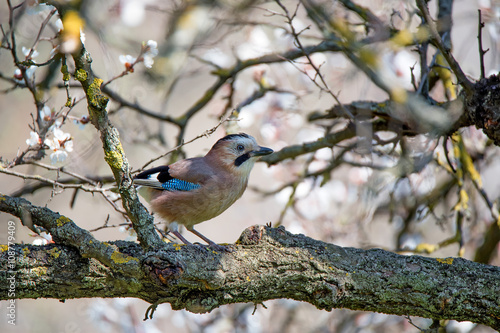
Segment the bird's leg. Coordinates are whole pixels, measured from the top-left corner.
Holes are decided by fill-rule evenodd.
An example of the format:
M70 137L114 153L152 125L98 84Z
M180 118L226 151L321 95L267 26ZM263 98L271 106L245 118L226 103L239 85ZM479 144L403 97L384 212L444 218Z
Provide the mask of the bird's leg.
M187 230L193 233L202 239L206 242L211 246L217 246L217 244L206 237L194 229L194 227L190 226L191 227L186 227Z
M179 226L177 222L173 222L168 225L168 228L170 232L171 232L180 240L185 244L191 245L192 243L190 242L180 234L179 229L178 231Z
M188 230L196 235L202 239L209 244L209 247L217 251L232 252L232 251L229 247L222 245L217 244L206 237L197 231L191 226L192 227L186 227L187 229Z
M223 245L219 245L209 239L194 229L192 226L188 227L186 226L187 230L193 233L208 243L210 248L220 251L231 251L227 247ZM178 230L178 223L174 222L169 224L169 230L180 240L184 243L187 244L192 245L192 243L190 242L181 235Z
M192 245L192 243L190 242L179 233L179 231L171 231L175 236L185 244Z

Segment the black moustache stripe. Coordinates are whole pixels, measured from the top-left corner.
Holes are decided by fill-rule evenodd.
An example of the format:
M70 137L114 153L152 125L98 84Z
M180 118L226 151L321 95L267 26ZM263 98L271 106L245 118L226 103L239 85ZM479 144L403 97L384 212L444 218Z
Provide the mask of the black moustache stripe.
M239 167L241 165L251 157L249 153L245 153L237 158L236 159L234 163L236 167Z

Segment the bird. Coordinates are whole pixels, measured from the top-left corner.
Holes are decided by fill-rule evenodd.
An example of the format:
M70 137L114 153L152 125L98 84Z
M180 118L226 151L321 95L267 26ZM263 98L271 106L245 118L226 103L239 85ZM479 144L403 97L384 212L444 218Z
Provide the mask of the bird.
M152 168L137 174L134 178L134 184L139 185L138 192L150 203L152 210L167 222L169 230L185 244L192 244L179 233L179 226L182 225L189 231L201 238L211 246L218 245L194 229L194 225L211 219L221 214L242 196L247 186L250 173L256 161L259 157L273 153L272 149L258 145L255 138L245 133L227 135L216 142L205 156L180 160L172 164Z

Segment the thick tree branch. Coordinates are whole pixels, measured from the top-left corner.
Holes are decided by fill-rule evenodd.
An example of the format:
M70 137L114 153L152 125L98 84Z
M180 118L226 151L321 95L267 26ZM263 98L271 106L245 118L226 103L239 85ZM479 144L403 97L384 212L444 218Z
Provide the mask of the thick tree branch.
M228 252L217 252L198 245L171 245L159 251L146 252L135 243L117 242L112 245L142 263L142 275L135 280L115 273L92 259L81 258L73 249L61 245L37 246L16 245L11 248L17 259L13 272L20 283L16 288L16 298L137 297L156 304L170 302L173 309L186 309L193 312L206 312L225 304L248 302L260 303L270 299L287 298L308 302L321 309L345 308L402 315L412 315L437 319L468 320L500 329L500 309L498 305L500 290L500 268L476 263L460 258L441 259L399 255L379 249L365 250L335 246L300 235L293 235L281 228L254 226L245 230L236 244L228 246ZM0 299L7 299L7 257L9 252L4 245L0 254Z
M364 119L364 120L377 118L385 120L389 126L384 130L389 130L398 131L405 135L412 136L419 134L425 134L429 130L429 126L422 126L426 122L421 119L420 114L415 115L410 112L401 112L402 107L401 104L389 100L379 102L371 101L357 101L340 106L336 105L326 111L318 111L314 112L309 115L309 121L316 121L324 119L332 119L345 118L345 114L344 109L346 109L357 119ZM443 132L436 134L450 134L463 127L474 125L468 114L468 110L459 99L434 106L428 105L429 108L436 108L435 110L441 109L441 113L449 115L450 123L448 123Z
M22 198L15 198L4 195L0 193L0 211L8 213L17 217L21 220L24 225L33 229L33 225L39 226L45 229L52 235L53 239L57 243L75 247L84 258L94 258L115 271L132 277L136 277L138 273L139 263L137 259L121 253L107 243L101 242L94 238L91 233L84 229L78 227L72 220L49 209L35 206L28 201Z

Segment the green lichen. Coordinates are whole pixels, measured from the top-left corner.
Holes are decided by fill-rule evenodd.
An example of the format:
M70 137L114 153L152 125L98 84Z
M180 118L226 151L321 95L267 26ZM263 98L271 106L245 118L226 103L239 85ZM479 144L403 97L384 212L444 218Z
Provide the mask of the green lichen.
M61 68L61 72L63 76L63 81L69 81L70 79L70 74L68 70L68 66L66 65L62 65ZM86 76L86 73L85 74Z
M106 96L102 94L101 89L101 84L103 83L103 79L95 78L94 80L87 90L87 97L90 105L98 110L105 109L106 106L109 100Z
M64 216L62 216L60 217L56 220L56 223L57 227L61 227L67 223L72 221L68 218Z
M83 283L85 288L94 289L99 289L104 288L108 285L106 285L106 280L105 278L85 277L81 279Z
M75 74L75 77L78 81L82 82L86 80L88 76L87 72L86 71L82 69L78 69Z
M111 256L111 260L118 264L123 264L127 263L131 261L139 261L137 258L126 255L115 250Z
M53 249L47 251L47 253L51 255L54 258L58 258L60 256L61 252L58 248L54 247Z
M123 292L131 293L132 294L136 293L143 288L143 284L134 279L131 279L126 281L119 279L114 282L113 286L114 290L120 290Z
M436 261L440 262L439 263L451 265L453 264L454 258L436 258Z
M175 249L175 250L179 251L185 244L182 244L174 243L172 244Z
M113 169L121 169L121 168L123 164L123 158L121 153L117 151L111 150L113 151L106 151L105 153L105 157L104 157L109 166L110 165Z
M30 250L26 247L22 249L22 252L24 256L26 256L30 254Z

